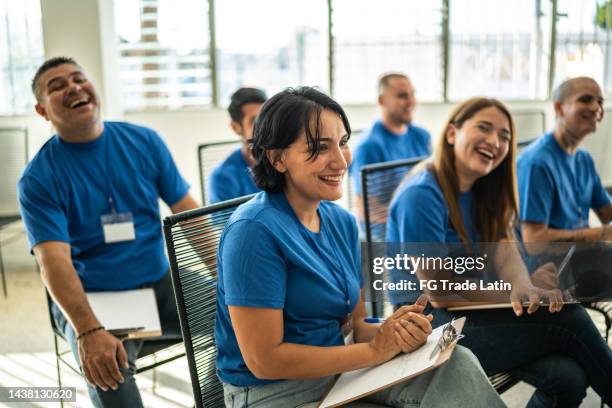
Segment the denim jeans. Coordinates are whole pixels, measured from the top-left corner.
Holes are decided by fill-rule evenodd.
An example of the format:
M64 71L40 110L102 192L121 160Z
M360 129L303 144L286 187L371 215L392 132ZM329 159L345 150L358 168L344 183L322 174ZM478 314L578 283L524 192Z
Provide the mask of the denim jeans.
M532 407L578 407L586 394L586 387L591 386L609 405L612 401L612 352L596 328L583 307L579 305L566 305L561 312L552 314L542 307L535 314L516 317L511 309L496 309L458 312L449 312L444 309L435 309L432 325L435 327L447 321L453 316L467 316L463 332L466 336L461 341L462 345L468 348L476 355L487 374L509 371L516 377L538 388L528 405Z
M142 407L143 403L137 386L134 377L136 370L135 362L142 347L144 340L127 340L123 342L128 357L128 369L121 367L120 369L125 381L119 385L117 390L104 391L98 387L87 386L90 399L95 407ZM144 287L152 287L155 293L163 334L160 338L175 339L181 339L180 327L170 274L168 273L159 281L153 284L141 286ZM51 309L56 325L63 332L80 369L80 361L78 353L78 347L74 330L57 305L52 302Z
M412 380L401 383L354 402L346 406L355 408L378 407L384 406L391 407L485 407L489 408L504 407L503 403L489 382L474 355L466 348L457 346L449 360L438 368L424 373ZM321 379L307 380L288 380L264 385L240 387L224 383L225 403L227 408L263 408L316 407L331 385L335 377L326 377Z

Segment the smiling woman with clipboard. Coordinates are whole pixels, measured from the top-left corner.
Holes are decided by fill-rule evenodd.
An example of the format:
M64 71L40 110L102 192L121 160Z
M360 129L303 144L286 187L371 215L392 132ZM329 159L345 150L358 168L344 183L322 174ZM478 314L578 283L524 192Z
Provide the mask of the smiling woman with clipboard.
M423 315L423 304L409 305L399 310L382 324L366 324L360 269L358 229L354 219L347 211L332 203L342 196L342 180L351 161L349 146L350 127L344 111L334 100L312 88L285 89L264 104L255 124L252 150L256 163L253 169L255 183L264 190L235 211L226 225L219 245L216 338L218 375L223 383L226 405L237 407L297 407L316 406L334 381L336 374L382 365L403 352L418 352L431 336L430 316ZM503 405L473 355L463 347L457 346L447 362L435 369L366 397L366 402L387 406L402 407L417 404L423 407L441 406L450 401L457 406L498 407ZM355 344L345 343L343 335L352 329Z

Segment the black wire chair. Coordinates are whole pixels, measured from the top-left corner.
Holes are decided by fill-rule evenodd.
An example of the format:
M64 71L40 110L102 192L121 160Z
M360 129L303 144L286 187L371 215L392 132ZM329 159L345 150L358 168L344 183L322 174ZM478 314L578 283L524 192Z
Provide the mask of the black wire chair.
M194 398L196 407L224 407L223 387L216 374L216 347L214 335L216 308L217 270L216 255L220 237L226 222L237 207L250 199L251 195L214 204L197 209L170 216L164 219L164 231L171 268L172 278L191 379Z

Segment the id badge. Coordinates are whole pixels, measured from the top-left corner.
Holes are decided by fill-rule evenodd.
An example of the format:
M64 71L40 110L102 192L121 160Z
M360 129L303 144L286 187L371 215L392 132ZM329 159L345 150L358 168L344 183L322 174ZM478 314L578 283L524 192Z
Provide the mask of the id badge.
M135 232L133 218L130 212L125 213L115 213L105 214L101 216L101 222L103 229L105 243L111 243L135 240Z

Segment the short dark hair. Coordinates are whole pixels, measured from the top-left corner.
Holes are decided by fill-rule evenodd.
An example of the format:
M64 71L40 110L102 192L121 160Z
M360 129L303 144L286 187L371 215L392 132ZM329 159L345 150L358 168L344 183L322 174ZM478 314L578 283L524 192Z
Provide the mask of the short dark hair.
M72 57L59 56L47 59L38 69L35 74L32 80L31 87L32 91L34 95L39 102L40 98L40 91L38 82L41 76L47 71L58 66L65 64L70 64L81 67Z
M405 74L397 72L391 72L383 75L379 78L378 85L378 95L382 95L389 85L389 82L394 79L403 79L410 80L408 76Z
M252 170L255 183L260 189L270 192L281 192L286 184L284 174L277 171L267 157L267 151L275 149L284 149L294 143L301 133L305 132L310 154L308 160L316 159L320 151L320 132L321 124L320 117L323 110L328 109L338 114L342 121L349 138L351 133L348 119L342 107L330 97L315 88L309 87L299 87L295 88L288 88L270 98L263 106L254 124L253 136L252 153L256 163ZM310 128L314 123L314 129Z
M228 111L232 121L241 124L244 114L243 116L242 106L249 103L260 103L262 104L268 99L264 91L257 88L245 87L241 87L230 96L231 101L228 107Z

